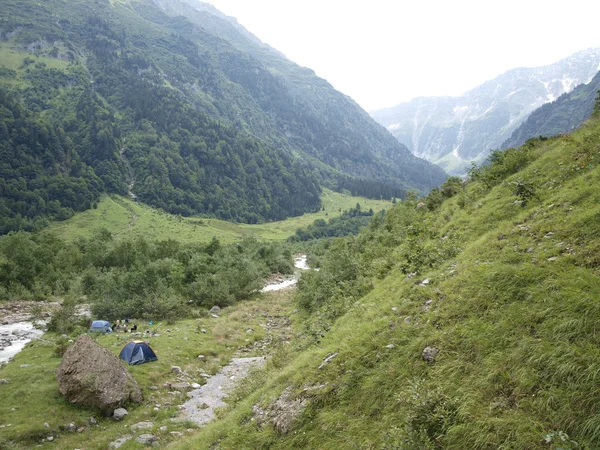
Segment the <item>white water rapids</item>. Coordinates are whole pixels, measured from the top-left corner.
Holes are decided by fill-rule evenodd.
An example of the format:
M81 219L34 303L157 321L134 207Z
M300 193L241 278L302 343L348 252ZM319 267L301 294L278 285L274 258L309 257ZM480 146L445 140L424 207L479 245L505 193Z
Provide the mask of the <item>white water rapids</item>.
M298 269L294 275L281 281L274 283L267 284L260 292L266 292L277 291L291 287L298 283L299 275L299 271L306 270L310 269L307 263L307 256L304 254L300 254L294 257L294 266Z
M0 325L0 364L4 363L21 351L28 342L43 335L43 331L35 328L31 322L19 322L5 325Z

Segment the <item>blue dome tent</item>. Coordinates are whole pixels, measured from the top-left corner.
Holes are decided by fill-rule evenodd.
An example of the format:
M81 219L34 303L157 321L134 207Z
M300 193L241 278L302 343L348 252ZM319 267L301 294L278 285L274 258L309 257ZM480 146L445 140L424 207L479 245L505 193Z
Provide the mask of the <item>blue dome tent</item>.
M91 326L88 332L93 332L108 333L112 332L109 321L97 320L93 321Z
M120 353L119 357L130 365L142 364L144 363L159 360L149 345L142 341L134 341L129 343L124 347Z

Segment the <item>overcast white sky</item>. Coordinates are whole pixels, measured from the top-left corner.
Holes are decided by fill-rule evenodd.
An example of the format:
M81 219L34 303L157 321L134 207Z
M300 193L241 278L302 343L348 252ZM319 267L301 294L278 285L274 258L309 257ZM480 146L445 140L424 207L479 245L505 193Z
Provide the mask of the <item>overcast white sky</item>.
M226 14L234 17L250 31L300 65L309 67L339 90L351 97L367 110L389 107L418 96L458 95L515 67L534 67L550 64L581 50L600 46L600 2L596 0L543 1L535 0L505 0L498 2L463 0L372 0L359 2L354 0L205 0Z

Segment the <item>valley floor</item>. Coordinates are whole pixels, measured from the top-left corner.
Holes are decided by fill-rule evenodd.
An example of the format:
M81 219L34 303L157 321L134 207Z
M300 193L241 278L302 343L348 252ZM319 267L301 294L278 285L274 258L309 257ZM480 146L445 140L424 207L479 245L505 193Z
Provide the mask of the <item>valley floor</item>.
M0 395L3 400L0 404L0 448L12 449L45 448L80 448L88 450L109 448L109 444L128 437L121 449L145 448L134 440L139 434L150 433L157 437L162 446L177 440L182 436L195 434L198 425L186 419L179 408L188 399L186 384L210 382L223 366L227 366L233 358L268 357L266 366L273 365L272 356L285 352L292 339L294 316L291 289L257 295L255 299L223 309L218 319L201 313L198 318L172 323L138 323L138 328L160 358L157 362L128 367L144 391L144 404L129 408L129 414L122 423L100 416L94 411L75 407L66 402L59 392L54 372L61 360L56 351L64 339L49 332L31 343L9 363L0 368ZM98 342L117 355L130 337L125 332L98 337ZM139 422L151 422L150 428L132 431ZM179 375L172 373L171 366L180 366L184 372Z

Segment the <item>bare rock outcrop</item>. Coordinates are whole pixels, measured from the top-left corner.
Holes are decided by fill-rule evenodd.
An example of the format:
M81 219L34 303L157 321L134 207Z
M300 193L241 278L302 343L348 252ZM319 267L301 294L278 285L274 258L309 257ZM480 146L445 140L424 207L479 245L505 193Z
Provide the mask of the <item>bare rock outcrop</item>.
M293 398L291 395L291 388L286 388L275 402L265 409L257 405L253 405L254 419L261 428L269 423L281 434L287 434L294 426L300 418L307 405L307 400L302 398Z
M141 402L143 398L140 387L121 361L108 350L95 343L89 336L83 335L65 352L63 359L56 371L60 392L66 397L69 402L82 406L96 408L107 414L111 414L116 409L129 402Z

